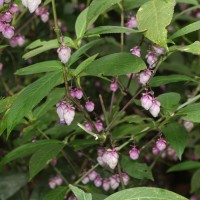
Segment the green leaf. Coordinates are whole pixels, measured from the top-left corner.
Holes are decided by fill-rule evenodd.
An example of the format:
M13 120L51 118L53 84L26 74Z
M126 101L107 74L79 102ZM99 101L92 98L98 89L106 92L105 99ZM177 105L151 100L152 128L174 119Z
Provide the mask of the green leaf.
M143 30L138 30L130 29L125 27L115 26L101 26L94 28L86 32L85 36L86 34L86 36L100 34L104 34L119 33L137 33L144 32L144 30L142 31Z
M187 200L187 199L173 192L158 188L144 187L138 187L134 188L128 189L115 193L104 200Z
M0 199L2 200L6 200L10 197L12 196L24 186L27 184L28 180L28 178L26 174L18 173L20 174L13 174L5 176L0 176Z
M110 8L114 5L121 2L121 0L100 0L102 1L97 0L93 0L89 7L87 18L87 27L88 27L93 23L94 23L99 16L99 15L104 14L102 13L106 12L106 10Z
M14 100L15 100L17 95L12 95L14 96L9 96L0 100L0 113L2 113L9 109L12 105Z
M82 190L77 187L73 186L74 185L69 184L69 187L77 198L79 200L92 200L92 195L88 193L86 193Z
M99 76L114 76L123 75L131 73L136 73L144 69L146 69L146 66L142 59L129 53L116 53L114 54L108 55L96 60L90 64L84 72L84 74L88 75Z
M128 156L121 156L121 161L120 159L121 167L122 167L124 171L126 171L128 175L134 178L141 179L147 179L154 180L152 173L148 166L144 163L140 163L136 161L131 160Z
M61 144L61 142L57 140L41 140L33 143L32 142L18 147L7 154L3 157L0 163L0 166L6 165L8 163L19 158L22 158L28 156L32 154L37 150L42 147L54 144Z
M174 0L166 0L168 1L162 0L164 1L158 0L151 0L141 6L137 13L136 17L137 17L138 26L139 30L147 30L144 34L148 39L157 44L166 48L167 48L167 32L166 28L170 23L172 19L174 10L174 6L175 4Z
M200 42L198 41L196 41L190 45L182 46L173 46L168 49L171 51L178 51L191 53L196 55L200 55Z
M190 77L183 75L169 75L167 76L155 76L150 82L150 86L153 87L159 87L161 85L172 83L176 82L189 81L196 81Z
M180 94L172 92L170 93L166 93L162 94L157 97L160 102L161 102L161 106L167 109L169 109L173 108L178 105L178 102L179 104L181 98Z
M85 70L90 63L95 60L95 58L99 55L97 54L88 58L82 62L81 63L74 71L73 74L74 76L78 76L81 72Z
M52 72L47 74L33 83L28 86L18 95L11 108L8 112L7 119L7 130L8 136L12 130L23 118L25 116L46 96L47 96L52 89L63 82L63 77L61 72Z
M102 200L106 198L107 196L103 194L96 193L92 193L92 199L95 200Z
M181 109L178 113L179 114L184 115L186 116L181 117L185 120L195 122L200 123L200 111L199 113L200 107L200 103L194 103L194 104L186 106L186 107Z
M64 145L63 143L55 143L57 144L53 144L46 146L45 146L36 151L32 156L29 162L29 172L30 176L29 181L35 176L47 165L49 160L56 157L59 152L63 149Z
M62 186L58 187L53 190L52 190L46 194L43 200L63 200L65 195L68 188L68 187L67 187Z
M6 48L8 45L0 45L0 49Z
M184 27L180 29L171 36L168 38L172 40L179 37L198 30L200 29L200 21L196 21L198 22L195 22Z
M124 3L124 8L125 10L129 10L140 7L140 6L149 1L150 0L124 0L123 5Z
M194 161L187 161L180 163L173 166L168 169L167 172L171 172L182 171L189 170L193 169L200 168L200 162Z
M193 193L200 189L200 181L199 183L200 177L200 169L198 170L193 174L191 182L191 193Z
M82 55L85 53L94 46L100 45L99 44L103 41L105 40L102 39L97 39L99 40L95 40L90 42L83 46L73 53L68 62L67 65L70 66L77 61L80 57Z
M198 1L196 0L176 0L177 3L185 3L195 5L199 5Z
M30 44L26 49L30 50L32 50L27 53L23 55L23 59L27 60L28 59L33 57L44 52L52 49L59 48L59 45L57 39L53 39L55 40L45 41L37 40ZM73 48L74 44L73 46L73 41L72 39L68 37L64 37L64 43L67 43L68 46L72 46Z
M88 8L85 9L81 12L77 18L75 25L75 30L77 38L79 38L83 36L87 29L87 20Z
M62 70L62 63L59 61L51 60L53 61L46 61L34 64L24 68L22 68L16 71L15 75L27 75L41 73L45 72L60 71Z
M181 160L182 155L186 146L186 139L187 133L185 129L179 124L175 122L167 124L164 128L163 126L162 131L163 132L166 138L169 143L173 148L177 154L180 160Z

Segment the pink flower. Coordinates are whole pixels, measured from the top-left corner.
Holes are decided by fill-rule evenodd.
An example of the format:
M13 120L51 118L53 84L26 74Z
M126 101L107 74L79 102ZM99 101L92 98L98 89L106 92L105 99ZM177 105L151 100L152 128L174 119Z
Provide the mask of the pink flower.
M92 132L93 130L93 128L91 124L87 122L85 125L85 127L88 131Z
M152 101L152 97L148 94L143 94L143 95L140 100L142 107L146 109L144 110L149 110L153 103Z
M118 162L119 156L116 150L114 149L107 149L104 153L102 157L104 163L105 163L112 169L113 169L117 166Z
M110 85L110 91L115 92L116 92L118 88L118 84L117 83L113 81Z
M129 151L129 155L132 160L137 160L139 157L140 151L135 147L134 147Z
M58 186L62 185L63 181L61 176L57 176L54 178L56 185L58 185Z
M82 179L82 183L85 184L86 184L90 181L88 176L86 176L86 177Z
M98 132L101 132L103 129L103 125L101 121L99 120L95 122L95 127Z
M130 178L127 173L123 172L122 174L122 178L125 186L128 185Z
M6 26L2 33L5 38L10 39L14 36L14 27L12 26Z
M150 70L147 69L139 73L139 84L140 82L143 86L144 85L150 80L152 73Z
M110 180L110 185L113 190L117 189L119 186L120 182L120 178L118 174L116 174L114 175L109 178Z
M59 58L62 63L66 64L71 56L71 49L68 47L64 45L63 45L57 50L58 56Z
M137 46L136 46L131 49L130 50L131 54L136 55L136 56L141 57L141 51L139 47Z
M94 109L95 104L91 101L87 101L85 107L88 112L92 112Z
M56 187L56 183L54 179L55 178L51 178L49 181L49 186L52 190L53 189Z
M4 0L0 0L0 6L3 6L4 2Z
M6 12L2 17L2 21L9 23L11 22L13 17L11 13L10 12Z
M45 24L49 19L49 12L46 11L42 13L41 15L41 19Z
M110 180L109 179L105 179L103 182L103 188L106 192L107 191L110 189Z
M165 49L162 47L158 45L153 45L152 47L156 54L159 55L163 55L165 53Z
M3 22L0 21L0 32L3 32L5 30L6 26Z
M99 174L95 171L92 171L88 176L90 180L90 181L94 181L98 175Z
M149 68L152 69L155 67L158 60L157 56L155 56L157 55L152 52L150 52L146 55L147 63L149 64Z
M153 147L152 149L152 153L155 155L159 155L157 154L161 151L156 147Z
M194 127L194 126L193 122L189 121L184 121L184 126L187 131L187 132L191 132L191 131Z
M19 10L18 5L16 4L12 4L9 10L11 12L9 13L16 14L17 14Z
M97 187L100 187L102 184L102 179L100 175L98 175L94 181L94 185Z
M21 35L19 36L16 37L16 38L18 46L23 46L25 42L25 37Z
M149 110L151 114L153 117L157 117L160 112L160 108L161 104L160 103L157 99L153 99L152 101L152 105Z
M137 22L136 17L132 16L126 24L126 27L132 29L132 28L136 28L137 26Z
M82 90L78 89L76 89L75 92L75 97L80 100L83 96L83 94Z
M156 146L159 151L162 151L166 148L167 144L167 143L164 139L160 138L156 141Z

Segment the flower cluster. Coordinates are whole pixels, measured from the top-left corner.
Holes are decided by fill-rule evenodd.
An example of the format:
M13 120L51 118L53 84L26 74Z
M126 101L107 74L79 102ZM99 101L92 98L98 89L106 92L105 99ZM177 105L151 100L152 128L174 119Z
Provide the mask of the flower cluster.
M42 21L42 22L46 23L49 19L49 13L47 8L39 7L35 10L35 12L36 16L40 16L40 17Z
M165 149L166 149L167 144L166 140L162 139L164 138L159 138L156 142L154 147L152 149L152 153L155 155L159 154L159 152L161 152Z
M49 186L52 190L53 189L57 186L58 186L62 185L63 181L61 176L57 175L59 176L54 177L49 179Z

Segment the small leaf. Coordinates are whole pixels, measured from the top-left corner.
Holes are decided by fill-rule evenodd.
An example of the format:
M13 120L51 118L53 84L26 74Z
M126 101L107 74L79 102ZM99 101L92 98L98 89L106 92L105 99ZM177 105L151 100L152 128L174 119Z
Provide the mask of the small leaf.
M164 128L163 126L162 131L163 132L166 138L169 143L173 148L177 154L180 160L181 160L181 158L186 146L186 138L187 134L185 129L179 124L175 122L167 124Z
M193 193L200 189L200 181L199 183L200 177L200 169L199 169L193 174L191 182L191 193Z
M178 51L191 53L196 55L200 55L200 42L198 41L196 41L190 45L182 46L173 46L168 49L171 51Z
M120 162L122 167L124 171L126 171L128 175L134 178L141 179L147 179L154 180L152 173L148 166L144 163L140 163L136 161L131 160L128 156L122 156Z
M136 16L137 18L138 26L139 30L147 30L144 34L148 39L157 44L166 48L167 48L167 32L166 28L170 23L172 19L174 10L174 6L175 4L174 0L166 0L168 1L160 0L151 0L141 6L138 11Z
M35 176L47 165L49 160L56 157L59 152L63 149L64 145L63 143L55 143L57 144L53 144L46 146L45 146L36 151L32 156L29 162L29 172L30 176L29 181Z
M160 102L161 102L161 106L167 109L169 109L173 108L178 105L179 102L181 98L180 94L171 92L172 93L166 93L162 94L157 97Z
M45 72L60 71L62 70L62 63L59 61L51 60L53 61L46 61L34 64L24 68L22 68L16 71L15 75L27 75L41 73Z
M92 200L92 195L88 193L86 193L82 190L77 187L74 186L70 184L69 187L77 198L79 200Z
M119 33L140 33L145 31L130 29L125 27L115 26L100 26L95 28L94 28L86 32L85 36L100 34L104 34Z
M179 37L198 30L200 29L200 21L196 21L198 22L195 22L184 27L180 29L171 36L168 38L172 40Z
M187 199L173 192L166 190L158 188L144 187L134 187L136 188L127 189L113 194L105 199L106 200L187 200Z
M125 75L131 73L136 73L144 69L146 69L146 66L143 60L140 58L129 53L116 53L114 54L108 55L101 58L92 62L87 68L84 72L83 76L84 75L102 76L102 75L106 76L110 76Z
M168 174L170 172L183 171L188 170L186 171L193 169L200 168L200 162L194 161L185 161L183 162L182 162L171 167L167 170Z
M189 81L196 81L192 78L184 75L169 75L167 76L155 76L150 82L150 86L153 87L159 87L161 85L172 83L176 82Z

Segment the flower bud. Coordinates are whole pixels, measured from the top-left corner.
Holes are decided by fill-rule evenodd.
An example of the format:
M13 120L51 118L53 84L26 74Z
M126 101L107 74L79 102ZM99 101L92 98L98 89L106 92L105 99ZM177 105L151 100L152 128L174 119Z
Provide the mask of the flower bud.
M104 191L108 191L110 188L110 180L109 179L105 179L103 182L103 187Z
M3 6L4 2L4 0L0 0L0 6Z
M49 186L52 190L53 189L56 187L56 183L54 179L55 178L51 178L49 181Z
M112 169L114 169L117 165L119 157L119 156L116 150L114 149L107 149L104 153L102 157L102 158L104 162L105 163Z
M49 19L49 12L46 11L42 13L41 15L41 19L45 24Z
M39 16L44 12L44 8L42 7L38 7L35 11L35 15L38 16Z
M85 127L88 131L92 132L93 130L93 128L91 124L87 122L85 125Z
M30 13L33 13L39 6L41 2L41 0L22 0L22 4L29 9Z
M23 46L25 42L25 37L21 35L17 37L16 38L18 46Z
M152 47L156 54L159 55L163 55L165 53L165 49L162 47L158 45L153 45Z
M136 28L137 26L137 22L136 17L132 16L126 24L126 27L132 29L132 28Z
M52 166L56 166L57 162L57 159L55 158L51 160L50 163Z
M137 160L139 157L140 151L135 147L134 147L129 151L129 155L132 160Z
M153 103L152 102L152 97L148 94L143 94L143 95L140 100L142 107L146 109L144 110L149 110Z
M98 175L99 174L95 171L94 171L90 172L90 174L88 176L90 180L90 181L94 181Z
M74 118L75 114L75 108L73 107L69 104L67 104L66 108L64 110L64 119L66 124L69 125L71 124Z
M160 138L156 141L156 146L159 151L162 151L166 148L167 144L167 143L164 139Z
M19 45L18 44L17 37L12 37L9 42L11 47L15 47Z
M104 147L98 147L97 152L98 156L103 156L104 152L106 151Z
M88 176L86 176L83 180L82 178L82 183L85 184L86 184L90 181Z
M122 175L123 182L125 186L128 185L130 178L127 173L123 172Z
M150 80L152 73L150 70L147 69L139 73L139 84L140 82L143 86L144 85Z
M0 32L3 32L5 30L6 26L3 22L0 21Z
M131 49L130 50L131 54L136 55L136 56L141 57L141 51L139 47L137 46L136 46Z
M153 147L152 149L152 153L155 155L159 155L157 154L161 151L156 147Z
M75 93L75 97L80 100L83 96L83 94L82 90L78 89L76 89Z
M6 26L2 33L5 38L10 39L14 36L14 27L12 26Z
M187 131L187 132L191 132L191 131L194 127L194 126L193 122L189 121L184 121L184 126Z
M95 122L95 127L98 132L101 132L103 129L103 125L101 121L99 120Z
M116 174L114 175L109 178L110 180L110 185L113 190L117 189L119 186L120 182L120 178L118 174Z
M17 14L19 10L18 5L16 4L12 4L9 10L11 12L9 13L16 14Z
M70 96L74 98L75 96L75 90L71 89L70 92Z
M152 69L155 67L158 60L158 59L156 55L157 54L152 53L154 52L150 52L146 55L147 61L148 65L149 63L149 68Z
M87 101L85 107L88 112L92 112L94 110L94 106L95 106L93 102L91 101Z
M107 165L104 161L102 156L98 156L97 159L98 162L101 167L106 167Z
M161 105L159 101L157 99L153 99L152 101L152 105L149 110L151 114L153 117L157 117L160 111L160 105Z
M68 47L64 45L62 45L57 51L59 59L60 59L62 63L66 64L71 56L71 49Z
M100 187L102 184L102 179L100 175L98 175L94 181L94 185L97 187Z
M110 85L110 91L115 92L116 92L118 88L118 84L116 82L112 82Z
M56 176L54 179L54 180L57 186L58 184L58 186L62 185L63 181L61 176Z
M11 22L13 17L11 13L10 12L6 12L2 17L2 21L9 23Z
M66 103L65 102L61 102L56 105L57 109L57 113L60 119L60 124L64 124L65 122L64 115L64 111L66 108Z
M74 195L70 195L72 196L69 196L68 200L77 200L77 199Z

